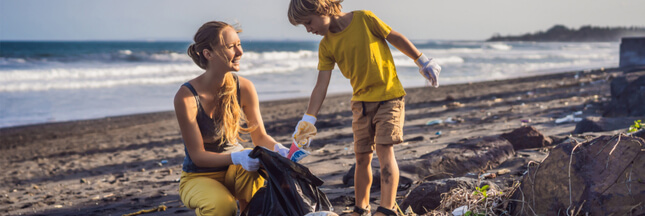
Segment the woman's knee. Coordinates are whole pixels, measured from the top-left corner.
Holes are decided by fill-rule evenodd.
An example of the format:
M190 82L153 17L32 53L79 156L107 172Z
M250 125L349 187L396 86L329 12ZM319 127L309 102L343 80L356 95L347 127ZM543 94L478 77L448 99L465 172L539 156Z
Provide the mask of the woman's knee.
M200 177L198 178L194 178L189 180L180 186L180 197L185 206L194 210L197 215L235 215L237 211L237 204L235 198L224 185L217 181L209 178Z
M221 201L216 201L201 203L195 210L196 215L223 215L221 216L237 215L237 205L235 201L233 200L232 202L228 200L219 200Z

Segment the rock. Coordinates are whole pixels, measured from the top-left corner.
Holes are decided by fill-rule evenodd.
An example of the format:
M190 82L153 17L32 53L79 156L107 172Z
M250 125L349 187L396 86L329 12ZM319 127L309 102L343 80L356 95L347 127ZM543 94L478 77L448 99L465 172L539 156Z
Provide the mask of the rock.
M412 163L399 162L400 170L407 172L418 174L420 180L433 180L458 176L462 176L469 172L480 173L481 171L496 167L515 154L513 147L510 142L502 137L487 137L465 140L463 142L450 144L446 147L421 156L420 159Z
M355 204L355 199L353 196L349 196L341 195L341 196L331 199L330 198L330 203L331 203L335 206L350 206Z
M587 132L599 132L612 131L621 129L625 129L629 128L629 126L633 124L634 120L638 120L640 118L632 117L617 117L613 118L609 117L587 117L581 121L582 122L577 123L575 128L573 134L581 134Z
M612 100L608 105L606 111L602 116L609 117L640 116L645 116L645 76L641 76L629 83L621 90L621 85L625 85L625 82L621 80L627 78L617 78L612 81L611 94Z
M404 142L414 142L423 141L425 138L422 136L418 136L404 140Z
M416 214L423 215L429 211L437 208L440 204L441 198L441 194L449 192L455 188L463 188L474 191L476 187L481 187L484 185L490 185L489 187L498 189L499 188L495 183L488 181L483 181L479 184L477 184L478 180L476 179L464 177L460 177L456 178L450 178L431 181L422 183L413 189L407 196L400 205L401 209L405 209L411 207Z
M579 215L645 215L645 208L639 207L645 199L645 185L641 182L645 177L645 140L620 134L613 136L604 136L579 144L572 142L563 143L554 148L543 162L530 167L528 173L524 176L520 188L515 192L513 200L524 200L513 204L513 215L561 215L572 209L579 210Z
M516 129L509 133L505 133L500 136L504 138L510 142L513 146L514 150L518 150L534 148L540 148L551 145L554 141L549 137L545 136L532 126L526 126L528 127L523 127Z
M612 96L615 95L619 95L623 92L625 88L629 83L626 77L622 76L621 77L617 77L611 80L610 87L610 92Z

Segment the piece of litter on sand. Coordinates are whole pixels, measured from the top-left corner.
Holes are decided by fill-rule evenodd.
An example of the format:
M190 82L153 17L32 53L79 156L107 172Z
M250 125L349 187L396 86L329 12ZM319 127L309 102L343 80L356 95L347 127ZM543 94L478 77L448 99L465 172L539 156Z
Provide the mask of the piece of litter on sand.
M161 160L160 164L161 163L162 164L166 164L169 162L166 160Z
M441 124L443 121L439 119L433 119L435 120L431 120L426 123L426 125L430 126L429 125Z
M457 121L453 120L453 118L452 117L448 117L444 122L450 124L457 123Z
M496 178L497 176L497 174L495 173L485 173L479 176L480 179L489 179Z
M442 131L438 131L434 134L437 135L442 135Z
M497 175L502 175L510 173L512 171L509 169L502 169L497 171Z
M461 206L457 208L452 211L453 216L460 216L465 215L468 211L468 206Z
M321 211L319 212L312 212L305 215L306 216L337 216L339 215L333 212L327 211Z
M168 208L164 205L161 205L155 208L148 209L142 210L135 212L127 214L122 215L124 216L131 216L138 215L142 214L155 212L166 211L167 209Z
M556 124L567 123L578 122L582 121L582 118L580 118L574 117L573 113L572 115L568 115L565 117L557 119L555 121Z

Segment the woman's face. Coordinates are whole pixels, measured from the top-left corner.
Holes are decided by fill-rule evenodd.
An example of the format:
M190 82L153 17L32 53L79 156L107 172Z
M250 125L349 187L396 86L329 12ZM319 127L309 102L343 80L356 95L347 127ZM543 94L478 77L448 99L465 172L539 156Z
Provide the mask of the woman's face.
M231 27L226 27L222 32L223 44L219 45L216 49L219 49L224 56L220 58L213 58L217 61L222 61L215 64L220 66L224 69L228 71L240 71L240 59L243 54L243 51L239 37L235 29Z

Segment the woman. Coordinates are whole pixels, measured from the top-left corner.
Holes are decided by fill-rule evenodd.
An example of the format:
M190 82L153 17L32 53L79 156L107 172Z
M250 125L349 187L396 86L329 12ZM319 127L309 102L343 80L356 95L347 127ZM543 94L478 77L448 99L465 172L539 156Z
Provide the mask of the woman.
M240 210L244 209L256 191L264 184L264 180L256 171L259 167L259 161L248 156L250 149L245 149L237 142L242 140L239 133L250 133L253 145L275 150L282 155L288 154L288 149L266 134L259 108L259 104L256 91L252 82L233 73L240 70L239 61L243 53L237 29L223 22L212 21L204 24L194 36L194 42L188 49L188 54L199 67L205 70L203 74L185 83L177 92L174 99L175 110L185 147L185 156L179 191L182 202L189 208L194 209L197 215L235 215L238 209L236 199L239 203ZM242 122L247 122L248 128L241 127Z

